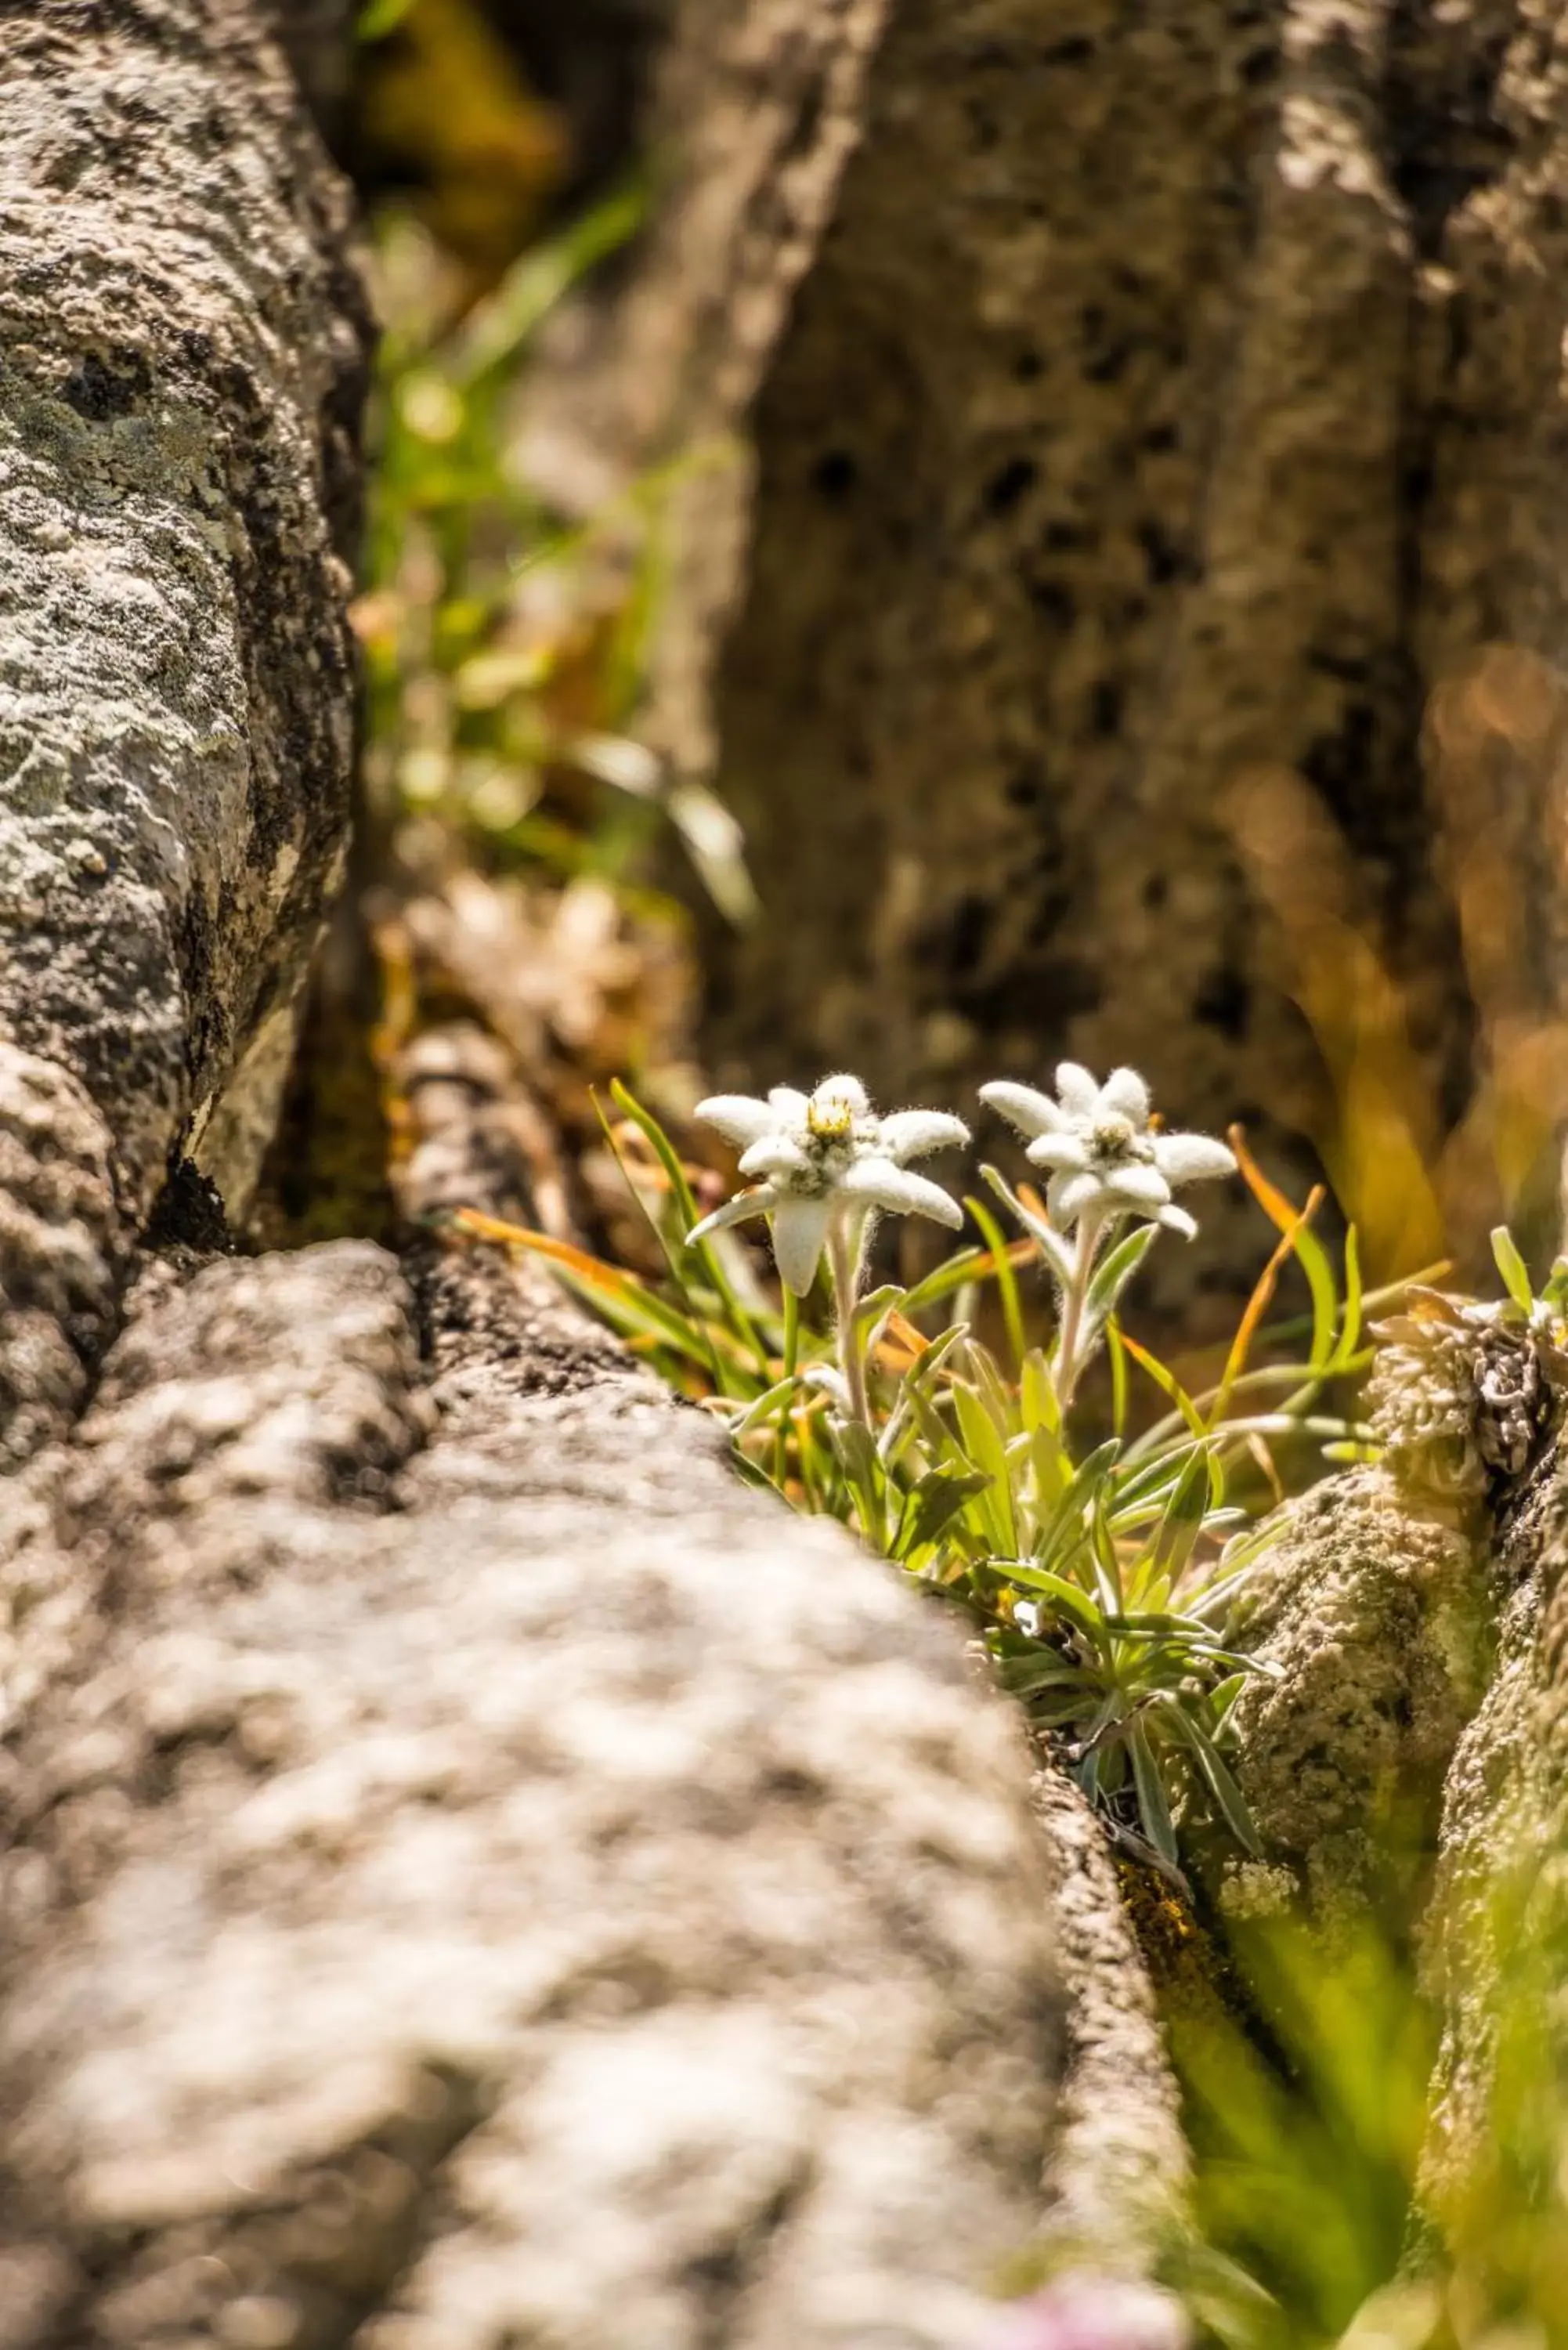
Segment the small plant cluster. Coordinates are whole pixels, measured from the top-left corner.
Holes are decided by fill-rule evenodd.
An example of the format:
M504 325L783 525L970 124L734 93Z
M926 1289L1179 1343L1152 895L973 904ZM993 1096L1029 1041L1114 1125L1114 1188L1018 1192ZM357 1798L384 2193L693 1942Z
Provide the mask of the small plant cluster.
M569 1284L682 1388L724 1417L745 1470L805 1510L843 1519L873 1548L969 1611L1008 1687L1057 1748L1116 1836L1168 1871L1179 1868L1178 1828L1204 1817L1251 1851L1256 1835L1226 1757L1229 1714L1254 1662L1233 1642L1231 1623L1282 1494L1329 1457L1360 1457L1366 1435L1322 1408L1330 1383L1365 1368L1363 1301L1352 1234L1340 1279L1309 1225L1320 1194L1297 1210L1257 1170L1243 1144L1161 1130L1141 1076L1121 1068L1104 1083L1066 1063L1052 1094L1011 1082L985 1086L981 1097L1020 1133L1045 1193L982 1169L1017 1237L976 1197L961 1201L910 1163L969 1142L960 1118L929 1110L877 1114L857 1077L703 1101L696 1114L737 1151L743 1189L704 1215L670 1138L621 1087L609 1138L659 1235L670 1277L663 1290L556 1242L465 1214L472 1232L519 1241L553 1259ZM1197 1230L1175 1191L1240 1170L1276 1229L1278 1241L1217 1378L1194 1392L1122 1326L1124 1295L1161 1234ZM910 1285L867 1284L868 1243L878 1216L914 1213L959 1232L967 1213L981 1236ZM1251 1360L1280 1272L1292 1258L1306 1275L1311 1316L1272 1338L1298 1344L1282 1360ZM783 1288L775 1305L733 1228L765 1220ZM974 1326L988 1289L1004 1345L983 1343ZM1054 1309L1043 1338L1028 1277L1040 1271ZM1134 1419L1134 1382L1147 1382L1151 1409Z

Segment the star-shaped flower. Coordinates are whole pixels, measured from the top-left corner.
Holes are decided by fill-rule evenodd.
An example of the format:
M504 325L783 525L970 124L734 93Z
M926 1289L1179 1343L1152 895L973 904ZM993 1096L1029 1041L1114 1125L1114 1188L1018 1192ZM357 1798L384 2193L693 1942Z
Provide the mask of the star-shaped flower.
M982 1086L981 1095L1026 1138L1030 1162L1051 1172L1046 1199L1053 1221L1065 1231L1086 1217L1130 1214L1155 1221L1190 1238L1198 1229L1192 1216L1171 1203L1172 1190L1183 1184L1234 1172L1236 1161L1226 1145L1205 1136L1151 1131L1149 1091L1143 1078L1129 1068L1116 1069L1102 1087L1085 1068L1065 1062L1056 1069L1057 1099L1029 1087L1002 1082Z
M920 1213L956 1230L962 1225L962 1210L940 1186L907 1170L907 1159L968 1142L968 1128L947 1113L909 1110L877 1118L858 1078L838 1074L823 1080L809 1097L793 1087L774 1087L764 1100L744 1096L716 1096L698 1104L697 1116L742 1149L741 1174L764 1179L702 1220L688 1236L689 1243L759 1214L770 1218L774 1251L782 1280L797 1297L810 1290L835 1217L858 1234L875 1211Z

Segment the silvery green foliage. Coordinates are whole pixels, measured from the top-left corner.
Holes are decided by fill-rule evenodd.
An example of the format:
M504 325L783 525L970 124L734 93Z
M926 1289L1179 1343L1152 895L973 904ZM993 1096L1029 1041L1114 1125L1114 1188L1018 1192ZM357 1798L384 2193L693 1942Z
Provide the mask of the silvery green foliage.
M981 1097L1025 1137L1031 1164L1050 1172L1047 1202L1053 1222L1064 1231L1087 1219L1129 1214L1154 1221L1190 1239L1197 1229L1192 1216L1171 1202L1177 1186L1233 1172L1237 1162L1227 1146L1208 1137L1152 1131L1148 1087L1133 1069L1118 1068L1101 1085L1082 1066L1064 1062L1056 1071L1057 1098L1023 1085L999 1081L981 1087Z
M940 1186L907 1170L908 1159L968 1142L968 1129L959 1118L943 1113L912 1110L879 1117L871 1109L864 1086L851 1075L824 1078L810 1096L791 1087L773 1087L765 1100L739 1095L711 1097L698 1105L697 1116L742 1149L741 1174L763 1180L706 1217L687 1237L693 1243L718 1230L763 1214L768 1218L780 1277L794 1295L805 1296L812 1285L836 1217L857 1237L875 1211L922 1214L956 1231L962 1225L962 1210Z
M1502 1487L1520 1479L1538 1457L1560 1419L1568 1365L1553 1340L1549 1318L1511 1300L1489 1304L1460 1300L1418 1285L1407 1292L1407 1311L1373 1328L1381 1345L1368 1394L1371 1428L1392 1473L1412 1492L1442 1503L1471 1503L1495 1497Z

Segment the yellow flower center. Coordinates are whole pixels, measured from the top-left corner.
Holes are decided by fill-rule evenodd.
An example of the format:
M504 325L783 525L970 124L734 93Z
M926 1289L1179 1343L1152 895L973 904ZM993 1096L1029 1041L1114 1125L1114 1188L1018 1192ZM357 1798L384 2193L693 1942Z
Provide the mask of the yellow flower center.
M851 1097L841 1092L819 1092L811 1097L807 1111L807 1126L812 1136L820 1140L840 1140L851 1134L856 1114L856 1105Z
M1131 1120L1118 1113L1106 1113L1096 1119L1092 1133L1092 1144L1096 1156L1103 1158L1117 1158L1127 1154L1135 1140L1135 1128Z

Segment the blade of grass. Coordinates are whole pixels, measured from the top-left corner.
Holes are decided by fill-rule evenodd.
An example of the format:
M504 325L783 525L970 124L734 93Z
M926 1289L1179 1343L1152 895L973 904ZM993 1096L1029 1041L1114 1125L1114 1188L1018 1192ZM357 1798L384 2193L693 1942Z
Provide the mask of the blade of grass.
M1237 1380L1243 1373L1253 1341L1276 1289L1280 1273L1292 1255L1296 1253L1301 1233L1326 1195L1322 1186L1314 1186L1303 1208L1286 1226L1255 1284L1234 1336L1221 1377L1209 1423L1212 1428L1224 1415Z
M981 1231L988 1247L999 1293L1004 1324L1014 1365L1021 1367L1027 1350L1021 1300L1017 1281L1009 1256L1009 1244L997 1222L982 1202L972 1195L965 1195L964 1205Z
M667 1177L688 1233L700 1220L697 1206L680 1158L659 1123L617 1078L610 1085L610 1096L617 1107L632 1122L653 1150ZM694 1253L711 1286L722 1301L734 1328L753 1353L765 1375L770 1366L769 1354L715 1251L706 1241L698 1243Z
M1320 1375L1334 1353L1334 1335L1338 1324L1337 1291L1325 1250L1303 1227L1298 1233L1296 1253L1310 1288L1313 1305L1313 1333L1309 1358L1312 1370ZM1245 1181L1282 1234L1297 1223L1299 1212L1286 1196L1262 1173L1247 1147L1244 1130L1238 1123L1230 1128L1228 1137Z

